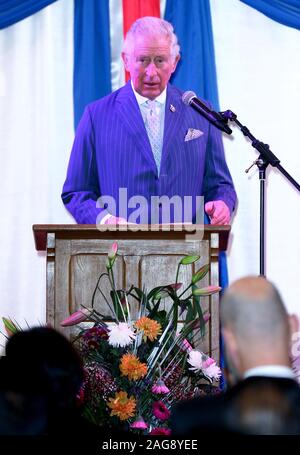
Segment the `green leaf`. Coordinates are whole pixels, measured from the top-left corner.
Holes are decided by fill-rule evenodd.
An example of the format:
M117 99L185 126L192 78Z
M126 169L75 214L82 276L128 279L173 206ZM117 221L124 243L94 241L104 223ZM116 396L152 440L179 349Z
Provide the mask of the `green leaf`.
M140 300L144 298L144 294L139 288L135 287L133 287L133 289L136 293L138 297ZM128 295L132 295L131 293Z
M122 290L117 290L116 292L113 290L111 290L110 293L111 298L113 303L114 309L118 319L121 321L124 321L124 318L123 311L126 317L128 316L128 314L127 309L125 303L123 306L122 304L122 300L124 296L124 291ZM120 303L121 301L122 309L120 308Z
M203 266L193 275L191 282L192 280L192 284L195 284L202 279L208 273L209 269L209 264L207 264Z
M15 323L10 319L3 317L2 316L3 323L7 333L10 336L18 332L19 330Z
M169 297L170 293L169 295L169 292L165 289L164 288L159 291L153 296L153 300L161 300L161 299Z
M158 314L158 310L160 305L160 300L158 300L155 304L152 309L149 310L149 315L147 316L151 319L155 319L156 315Z
M178 297L177 296L176 292L182 285L182 283L175 283L177 284L172 284L155 288L151 291L150 292L148 297L153 299L154 300L170 297L174 300ZM153 291L157 291L154 293L153 295Z
M177 328L178 318L178 304L179 300L178 298L176 302L174 299L174 303L172 308L173 312L173 326L176 333Z
M201 256L191 255L189 256L185 256L185 257L181 259L180 264L185 265L191 264L197 261L200 257Z
M112 269L113 266L116 259L116 256L112 258L108 257L107 256L106 263L106 267L108 270Z
M200 303L200 296L196 294L196 296L193 292L197 290L193 285L192 289L194 298L193 297L193 302L195 306L195 308L197 312L199 317L200 327L200 332L202 337L204 337L205 331L205 323L202 310Z
M154 288L149 292L148 297L149 301L151 299L156 300L161 297L158 296L160 292L161 291L166 288L164 287L166 286L159 286Z
M187 324L191 321L194 321L196 317L195 307L192 304L190 300L188 300L188 308L185 320L185 324Z

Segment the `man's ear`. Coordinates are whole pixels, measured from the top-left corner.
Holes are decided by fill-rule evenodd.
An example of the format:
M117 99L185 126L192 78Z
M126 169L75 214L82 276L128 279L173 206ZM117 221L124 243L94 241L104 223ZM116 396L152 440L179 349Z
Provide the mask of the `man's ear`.
M177 65L180 59L180 54L178 54L175 59L173 66L172 73L176 70Z
M226 328L222 328L222 334L224 339L224 343L230 353L236 351L236 339L233 333L230 329Z
M227 354L230 358L232 363L233 363L235 368L238 368L239 358L239 352L237 340L234 334L231 330L227 328L222 328L222 333L224 341L225 349Z
M232 386L237 383L240 379L241 374L240 373L240 367L241 369L240 360L240 355L236 338L231 330L227 328L222 328L222 334L224 342L224 349L225 359L224 372L228 385L228 386Z
M129 70L128 66L129 64L129 60L128 55L123 52L122 51L121 55L124 65L125 68L128 72Z
M292 336L294 332L295 333L300 331L299 323L299 319L297 315L295 314L289 314L289 320L290 336Z
M289 322L290 330L291 334L292 334L299 331L299 319L297 315L295 314L289 314Z

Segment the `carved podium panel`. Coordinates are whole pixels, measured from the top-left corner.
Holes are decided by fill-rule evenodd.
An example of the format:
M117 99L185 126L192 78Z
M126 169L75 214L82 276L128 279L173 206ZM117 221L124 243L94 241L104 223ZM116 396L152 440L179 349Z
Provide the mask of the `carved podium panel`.
M94 225L33 225L36 249L40 251L47 251L47 322L67 336L74 336L74 328L61 328L60 322L83 305L87 307L91 306L92 297L99 275L105 271L107 253L114 241L118 241L118 256L114 266L116 287L126 289L133 285L149 290L156 286L174 283L178 263L184 255L200 255L200 259L195 263L188 266L182 266L178 280L186 286L190 281L192 274L203 265L209 263L209 273L196 285L200 287L219 284L218 256L220 251L226 249L230 226L196 226L196 231L192 232L187 227L175 225L167 227L163 226L151 226L151 230L132 231L122 225L117 228L107 225L101 226L101 231ZM202 298L201 304L203 311L210 312L210 319L206 325L205 337L201 344L201 349L219 361L219 294L209 297ZM105 314L108 314L108 307L104 300L98 292L95 307ZM104 279L101 287L104 293L109 297L110 285ZM131 305L133 318L137 316L137 302L132 298ZM171 303L166 301L166 310Z

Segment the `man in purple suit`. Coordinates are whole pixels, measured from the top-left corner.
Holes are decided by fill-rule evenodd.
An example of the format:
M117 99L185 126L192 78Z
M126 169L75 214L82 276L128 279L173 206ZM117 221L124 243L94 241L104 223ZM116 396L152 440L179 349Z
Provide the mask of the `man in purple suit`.
M127 34L124 44L122 56L126 68L132 78L125 86L109 95L87 106L77 130L62 196L63 202L78 223L104 223L115 224L128 222L150 224L165 222L199 222L203 213L203 200L212 224L229 224L236 200L236 195L224 155L221 134L217 129L190 107L182 103L182 92L168 83L180 58L177 38L170 23L154 17L144 17L135 22Z

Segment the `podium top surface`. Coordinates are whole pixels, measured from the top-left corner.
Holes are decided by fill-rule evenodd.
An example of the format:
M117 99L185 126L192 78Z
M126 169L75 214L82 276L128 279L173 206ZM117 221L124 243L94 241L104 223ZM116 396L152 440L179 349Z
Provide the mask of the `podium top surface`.
M189 236L190 241L193 234L199 234L203 233L203 240L208 239L211 234L215 233L219 234L219 250L224 252L227 248L229 234L231 229L230 225L222 225L218 226L212 225L172 224L164 225L105 225L83 224L36 224L32 226L34 235L36 251L45 251L47 247L47 237L48 233L54 233L56 238L63 239L106 239L117 240L121 239L168 240L182 240Z

